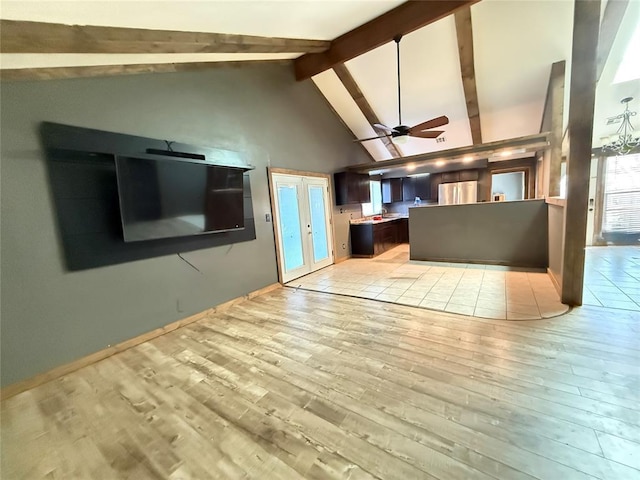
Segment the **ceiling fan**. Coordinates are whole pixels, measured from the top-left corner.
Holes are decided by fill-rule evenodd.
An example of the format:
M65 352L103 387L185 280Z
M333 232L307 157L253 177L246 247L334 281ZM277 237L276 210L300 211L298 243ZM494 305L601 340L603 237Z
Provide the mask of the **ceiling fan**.
M396 43L397 61L397 79L398 101L398 109L399 125L393 128L377 123L373 125L374 128L388 132L378 136L354 140L357 142L361 142L388 137L391 137L393 143L401 144L407 141L409 136L413 137L434 139L441 135L445 131L439 130L429 130L449 124L449 120L447 116L440 116L411 127L402 124L401 101L400 74L400 41L403 35L397 35L393 38Z

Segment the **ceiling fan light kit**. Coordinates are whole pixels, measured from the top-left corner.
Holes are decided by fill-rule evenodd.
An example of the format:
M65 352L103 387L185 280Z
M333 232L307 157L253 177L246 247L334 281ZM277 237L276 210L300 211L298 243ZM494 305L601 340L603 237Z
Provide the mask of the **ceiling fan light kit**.
M400 41L403 35L397 35L393 38L396 43L397 69L398 118L398 126L391 128L382 124L373 124L374 129L385 131L385 133L378 136L354 140L360 142L390 137L393 144L399 145L406 144L410 137L433 139L438 138L445 131L431 129L443 126L449 123L449 118L443 115L421 123L411 127L402 124L401 96L400 79Z

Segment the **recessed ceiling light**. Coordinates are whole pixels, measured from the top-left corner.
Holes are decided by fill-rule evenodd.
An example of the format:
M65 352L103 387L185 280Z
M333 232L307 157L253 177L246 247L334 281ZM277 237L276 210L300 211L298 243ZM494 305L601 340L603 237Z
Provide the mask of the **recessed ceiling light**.
M473 161L473 157L471 156L465 156L465 158L464 156L462 160L463 162L464 163L468 163L472 161Z
M445 165L445 161L444 160L440 160L435 163L436 166L440 167Z
M411 164L407 164L405 168L406 168L407 171L414 171L416 167L414 163L409 163Z

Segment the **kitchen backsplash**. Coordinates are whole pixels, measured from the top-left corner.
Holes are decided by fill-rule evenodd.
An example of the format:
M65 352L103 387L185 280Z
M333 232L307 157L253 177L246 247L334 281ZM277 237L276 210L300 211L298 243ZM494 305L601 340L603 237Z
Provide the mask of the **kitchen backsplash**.
M408 214L408 208L414 206L414 201L409 201L405 202L397 202L389 204L383 204L383 208L386 208L387 212L390 213ZM436 202L422 200L421 205L435 204Z

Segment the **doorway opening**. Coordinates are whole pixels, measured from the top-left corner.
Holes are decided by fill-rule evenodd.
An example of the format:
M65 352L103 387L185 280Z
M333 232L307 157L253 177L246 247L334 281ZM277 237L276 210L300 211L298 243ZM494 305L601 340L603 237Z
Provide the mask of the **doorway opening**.
M515 172L497 173L493 173L491 178L492 192L492 199L495 201L508 201L523 200L526 198L525 179L525 171L513 171Z
M333 229L330 188L330 176L323 174L300 172L274 168L269 170L270 189L278 265L279 281L285 283L334 263Z

